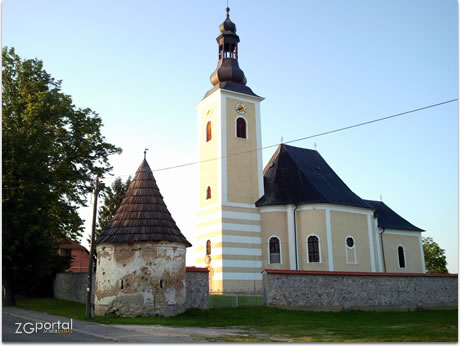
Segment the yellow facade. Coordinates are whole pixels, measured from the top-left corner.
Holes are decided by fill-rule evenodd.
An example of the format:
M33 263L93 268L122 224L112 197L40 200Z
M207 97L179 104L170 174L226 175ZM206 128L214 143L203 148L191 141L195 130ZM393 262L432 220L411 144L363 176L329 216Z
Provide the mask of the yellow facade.
M299 256L298 254L299 262L299 269L304 270L318 270L327 271L329 261L328 257L327 242L326 221L325 210L306 210L297 212L298 244ZM309 263L307 255L307 238L312 235L314 235L318 237L320 241L320 263Z
M260 103L262 99L221 89L217 89L198 104L200 161L199 199L196 226L196 265L209 267L211 293L262 293L262 270L267 269L333 271L366 272L402 272L419 273L424 271L419 232L388 232L383 234L383 248L379 229L372 209L325 204L291 205L255 207L255 203L263 194L262 160L260 130ZM280 244L280 263L270 263L270 237L278 237ZM319 261L309 259L307 238L314 235L319 241ZM237 118L243 118L246 125L246 138L237 138ZM406 264L405 268L399 268L397 250L398 245L404 246ZM244 114L239 114L235 108L242 103L245 109ZM353 239L354 247L347 246L346 241L348 237Z
M420 232L391 230L383 233L383 250L380 234L382 230L377 228L372 210L350 207L320 204L299 205L296 209L291 206L273 206L261 207L262 247L263 269L304 270L361 272L379 272L424 273ZM281 242L281 264L269 264L269 239L275 235ZM319 262L308 263L307 239L311 234L319 239L320 258ZM399 245L403 246L405 253L405 268L399 268L397 249ZM289 214L295 212L295 225L289 226ZM354 241L354 248L349 248L346 243L347 237L352 237ZM289 232L294 232L296 239L292 244L289 240ZM294 258L297 253L297 262Z
M210 271L210 290L214 293L246 292L250 293L255 292L260 293L262 288L262 263L260 214L254 203L262 194L260 181L261 154L256 150L260 143L257 132L260 127L259 102L263 99L218 89L197 105L200 131L199 130L200 161L206 161L200 163L200 198L196 229L196 261L198 265L208 267ZM242 117L246 123L246 138L236 138L236 120ZM239 114L236 109L238 103L244 103L245 114ZM207 123L211 121L211 140L207 141L209 137ZM207 244L209 240L211 253L207 255ZM211 187L211 198L207 192Z
M418 273L423 272L422 264L423 260L421 254L419 232L403 232L395 230L386 230L382 235L384 247L385 265L387 272L414 273ZM405 264L405 268L400 268L398 258L398 246L402 246L404 250Z
M247 109L246 114L242 115L235 112L235 107L241 100L234 98L228 97L226 101L226 113L227 157L227 198L228 202L253 204L259 198L258 181L259 174L258 174L257 151L256 124L255 103L247 102L243 102ZM247 138L243 139L236 136L236 119L243 118L247 124Z
M331 211L331 222L332 244L332 249L334 257L334 270L339 271L366 272L370 272L374 271L371 264L371 256L370 251L372 244L369 239L369 234L368 223L366 214L358 214L350 212L335 211ZM350 236L353 238L355 243L355 249L349 249L346 245L346 238Z
M261 212L262 238L262 251L263 267L270 269L280 269L289 270L290 257L288 237L288 228L287 211L274 211L270 212ZM281 260L280 264L276 263L272 264L269 263L269 239L273 236L277 237L280 241Z

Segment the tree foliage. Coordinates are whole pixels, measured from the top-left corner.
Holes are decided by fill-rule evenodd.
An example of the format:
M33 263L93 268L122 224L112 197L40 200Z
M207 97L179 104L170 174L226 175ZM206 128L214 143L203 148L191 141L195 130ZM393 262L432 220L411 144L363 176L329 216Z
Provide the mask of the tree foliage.
M430 237L423 237L422 239L426 270L427 273L448 273L447 266L446 256L444 254L445 250L440 248L438 244Z
M104 198L103 204L99 207L98 214L98 221L95 232L95 239L106 229L119 207L129 186L131 182L131 177L130 175L124 183L120 177L116 178L112 185L105 187L102 191Z
M112 169L107 158L112 154L122 152L119 148L106 142L101 133L102 119L89 108L81 109L74 105L70 96L61 92L61 81L57 81L43 69L43 63L38 59L23 60L16 54L13 48L2 48L2 133L3 165L2 169L3 191L2 199L3 207L3 261L2 268L4 285L7 291L33 293L38 291L40 283L55 271L63 268L57 255L58 244L61 239L77 240L83 230L83 223L77 211L80 206L85 206L92 183L97 175L102 176ZM15 303L9 299L8 303Z

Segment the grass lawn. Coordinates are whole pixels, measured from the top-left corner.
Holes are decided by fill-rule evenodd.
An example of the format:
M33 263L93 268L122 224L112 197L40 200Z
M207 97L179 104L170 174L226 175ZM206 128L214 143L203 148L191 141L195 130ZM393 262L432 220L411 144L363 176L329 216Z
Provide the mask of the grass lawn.
M206 310L190 309L184 314L174 317L139 317L135 318L95 317L88 320L104 324L151 324L184 327L212 327L235 328L247 330L247 334L240 337L222 337L218 341L244 342L261 341L296 341L300 342L313 341L331 341L338 342L343 341L364 342L383 341L416 342L457 341L458 325L457 310L410 312L310 312L286 310L258 306L256 307L224 308ZM50 313L76 319L84 319L85 306L81 304L48 298L26 298L16 301L19 308Z

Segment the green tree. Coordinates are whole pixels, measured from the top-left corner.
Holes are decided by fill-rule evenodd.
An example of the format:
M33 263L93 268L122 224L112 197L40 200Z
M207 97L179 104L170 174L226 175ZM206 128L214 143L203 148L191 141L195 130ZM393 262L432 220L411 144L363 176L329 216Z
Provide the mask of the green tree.
M107 187L103 188L102 193L104 200L103 204L99 207L98 214L98 221L96 226L95 235L95 240L102 233L109 224L119 207L129 186L131 182L131 177L130 175L124 183L120 177L116 178L112 185ZM90 242L90 239L87 240Z
M445 250L440 248L438 244L430 237L423 237L422 239L424 255L425 259L425 265L427 273L448 273L447 266L446 256L444 254Z
M81 109L72 104L71 97L61 92L61 81L57 81L43 69L43 64L39 59L22 60L13 49L2 48L2 147L3 151L2 164L2 203L3 211L2 224L3 230L2 261L3 286L6 293L6 304L15 304L14 296L17 292L32 294L40 293L44 283L58 270L66 266L58 255L58 243L64 239L78 240L83 230L83 222L77 213L79 206L85 206L96 175L103 176L112 169L108 161L109 155L122 152L120 148L106 142L101 133L102 119L89 108Z

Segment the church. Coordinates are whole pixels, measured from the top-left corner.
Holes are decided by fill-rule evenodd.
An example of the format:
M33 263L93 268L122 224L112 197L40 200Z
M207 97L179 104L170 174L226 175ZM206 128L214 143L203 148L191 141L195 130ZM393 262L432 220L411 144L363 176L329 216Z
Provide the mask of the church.
M383 202L362 199L351 190L332 169L318 151L282 144L277 149L264 169L262 162L261 103L264 98L256 94L248 87L245 75L239 66L238 44L240 40L227 8L226 20L219 26L220 34L217 38L218 48L218 64L210 79L213 86L197 105L199 128L199 200L195 233L196 262L198 266L206 266L210 272L210 293L262 293L262 271L266 269L351 272L425 273L421 229L404 219Z

